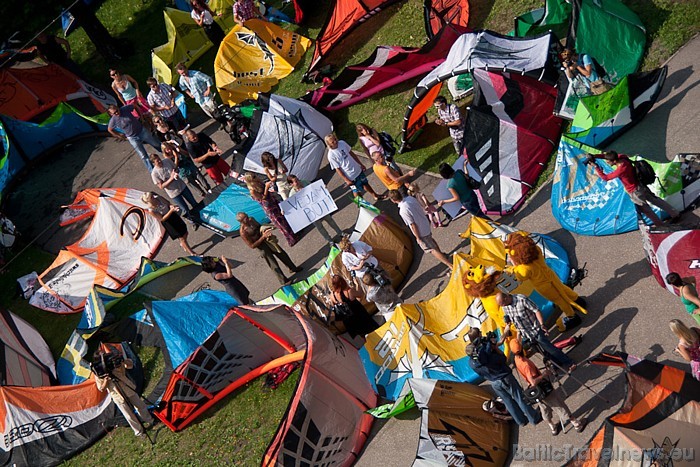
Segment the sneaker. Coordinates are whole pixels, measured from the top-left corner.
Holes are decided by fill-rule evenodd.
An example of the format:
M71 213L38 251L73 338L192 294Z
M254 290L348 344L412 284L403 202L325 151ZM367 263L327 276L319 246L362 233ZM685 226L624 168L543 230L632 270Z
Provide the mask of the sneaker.
M559 424L555 424L557 425L550 426L551 430L552 436L557 436L561 431L561 425Z
M582 419L581 421L580 419L578 426L575 426L575 429L577 433L580 433L584 431L586 427L588 422L586 419Z

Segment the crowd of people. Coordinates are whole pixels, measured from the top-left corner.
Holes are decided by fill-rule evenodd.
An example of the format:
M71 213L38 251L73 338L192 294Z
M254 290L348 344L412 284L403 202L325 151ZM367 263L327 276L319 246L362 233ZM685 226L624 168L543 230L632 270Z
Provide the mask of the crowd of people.
M148 190L141 200L188 255L197 255L188 242L188 221L196 230L203 201L197 201L190 187L203 199L228 178L239 179L239 173L224 160L222 151L208 134L192 129L176 104L179 91L194 101L208 117L225 129L226 121L217 108L212 77L178 63L178 89L151 76L145 82L148 93L144 96L137 81L130 75L111 68L112 88L121 105L110 105L108 132L118 140L129 142L150 174L152 182L165 196ZM576 363L550 340L541 310L527 296L499 291L493 297L506 322L505 331L499 336L471 328L468 333L470 344L465 350L474 371L488 381L514 421L521 426L547 421L553 435L557 435L569 421L577 432L583 431L588 421L572 416L559 380L576 369ZM442 162L438 173L445 180L450 197L433 201L420 191L415 169L403 170L394 160L395 150L384 134L363 123L355 124L360 152L372 162L372 170L383 188L370 185L362 156L334 133L324 135L329 167L356 198L369 192L375 202L386 200L394 207L418 246L452 271L452 261L433 237L432 230L444 225L440 209L447 203L459 203L462 209L473 216L490 219L482 209L476 192L480 182L471 177L466 156L461 170ZM336 275L330 281L329 320L339 322L352 338L363 337L388 320L402 301L369 244L350 240L330 214L313 223L325 241L339 246L342 262L351 279ZM300 180L279 156L266 151L261 158L264 174L246 173L242 178L253 200L258 201L272 225L262 225L246 212L237 213L242 242L259 254L282 286L290 284L301 269L287 253L301 238L288 224L279 203L301 191L311 180ZM585 300L561 282L530 245L520 248L515 244L521 240L515 235L505 243L511 261L505 270L521 282L529 281L538 293L555 304L565 314L557 323L560 332L570 329L571 322L581 323L576 311L586 314ZM649 204L666 211L675 223L680 213L651 192L645 184L640 183L627 156L610 151L587 158L601 180L619 179L636 208L656 226L662 223ZM561 55L564 72L579 85L580 94L602 94L610 87L589 55L566 49ZM252 303L250 290L234 273L233 261L225 257L203 256L202 268L240 304ZM674 351L691 364L693 376L700 380L700 329L673 318L668 326L680 341ZM464 120L459 108L441 95L434 99L435 124L448 129L455 151L461 156ZM676 289L687 312L700 324L700 301L694 282L673 272L666 277L667 283ZM215 46L225 38L214 13L203 0L191 0L193 19ZM131 412L127 418L135 433L141 435L145 426L136 422L132 411L125 407L128 398L145 421L153 422L138 396L118 393L110 380L97 379L99 389L109 390L122 412ZM40 35L38 48L44 56L72 68L69 44L52 36ZM251 0L236 0L233 7L235 21L241 24L250 18L263 18ZM530 348L541 353L545 369L540 369L527 354ZM519 383L502 348L504 344L511 351ZM603 159L615 169L609 173L595 161ZM363 303L373 303L378 311L373 317ZM289 271L285 276L278 261Z

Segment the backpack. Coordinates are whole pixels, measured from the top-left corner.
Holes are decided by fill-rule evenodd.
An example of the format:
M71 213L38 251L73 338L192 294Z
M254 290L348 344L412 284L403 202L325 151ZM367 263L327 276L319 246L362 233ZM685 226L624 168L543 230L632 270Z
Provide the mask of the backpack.
M635 173L635 177L638 182L644 185L650 185L654 183L656 179L656 175L654 170L650 164L646 160L638 159L640 160L632 161L632 163Z
M395 141L392 136L385 132L379 132L378 134L382 148L383 148L385 153L385 157L391 159L395 155L397 150L395 146Z

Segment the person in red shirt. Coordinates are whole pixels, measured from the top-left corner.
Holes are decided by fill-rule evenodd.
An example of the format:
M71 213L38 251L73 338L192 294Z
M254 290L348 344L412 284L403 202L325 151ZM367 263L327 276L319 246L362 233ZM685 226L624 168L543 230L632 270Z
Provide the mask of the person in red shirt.
M585 419L581 420L573 417L571 412L560 393L560 388L555 388L542 400L540 400L537 404L543 418L549 425L553 436L559 435L563 424L570 420L578 434L585 429L587 422ZM533 362L525 356L518 336L509 340L508 344L511 352L514 356L514 361L517 371L528 384L528 388L538 385L545 380L554 386L555 380L554 375L546 368L542 373ZM554 423L553 411L556 412L561 423Z
M671 217L670 222L676 222L681 214L668 203L657 196L645 185L637 181L634 168L627 155L620 155L614 151L608 151L604 153L596 155L589 154L586 164L593 164L597 175L603 180L608 181L619 178L626 192L639 211L648 217L656 227L663 222L654 212L649 205L649 203L667 212ZM603 173L603 169L594 162L597 158L602 158L615 168L612 173Z

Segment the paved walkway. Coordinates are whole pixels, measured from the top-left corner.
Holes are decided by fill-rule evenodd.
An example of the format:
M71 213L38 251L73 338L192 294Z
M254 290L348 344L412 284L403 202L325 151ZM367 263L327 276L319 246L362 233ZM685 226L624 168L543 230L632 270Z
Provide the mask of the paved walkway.
M680 360L669 351L676 345L665 323L672 317L684 318L676 298L659 287L651 276L637 232L610 237L579 237L561 228L551 215L549 184L515 215L501 221L529 231L551 235L565 246L575 261L588 263L589 276L578 291L589 299L590 311L580 330L586 335L584 343L572 353L575 358L582 359L601 351L623 350L639 356L678 365ZM8 198L8 212L27 236L40 235L37 243L55 254L62 246L77 240L85 226L57 227L58 206L70 203L79 189L94 187L131 187L147 191L154 188L141 162L129 145L107 137L91 137L72 144L33 170ZM700 151L698 74L693 71L700 58L700 39L696 38L677 54L669 63L669 74L661 99L644 121L615 143L614 147L621 152L672 156L679 152ZM589 438L605 417L618 407L623 397L623 380L616 369L581 368L575 375L604 394L609 403L595 399L574 380L567 381L565 387L571 394L569 401L577 416L586 416L591 423L583 434L570 432L552 440L545 424L523 430L513 440L527 446L548 442L580 446ZM238 238L222 239L203 227L189 236L195 251L211 255L224 255L236 261L235 273L251 288L254 301L268 296L278 288L273 274L263 264L261 259ZM357 463L363 466L408 466L414 458L418 437L418 413L411 412L402 418L375 424L374 435ZM416 246L416 256L407 280L400 292L405 301L414 302L433 297L444 288L446 268L429 255L425 256ZM317 268L326 257L328 249L320 235L313 229L290 252L291 258L305 270L298 278ZM348 192L324 162L320 175L327 183L341 210L334 216L342 228L351 230L358 210L349 202ZM446 228L435 230L435 236L444 251L455 251L466 246L457 235L466 229L466 219L461 219ZM183 254L177 242L168 240L156 259L170 262ZM231 145L227 135L206 124L202 127L226 151L227 160L231 158ZM431 193L438 180L430 175L421 175L419 182L426 193ZM211 281L208 275L199 275L182 294ZM378 204L381 209L397 218L395 207L387 201ZM381 185L372 174L370 181L376 188ZM558 465L562 462L538 462L537 465Z

